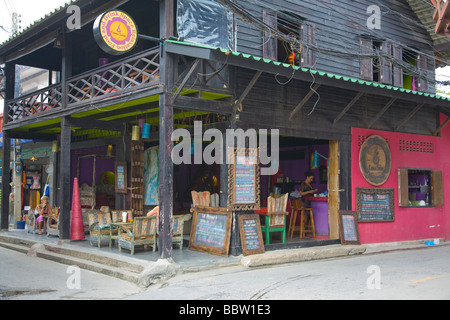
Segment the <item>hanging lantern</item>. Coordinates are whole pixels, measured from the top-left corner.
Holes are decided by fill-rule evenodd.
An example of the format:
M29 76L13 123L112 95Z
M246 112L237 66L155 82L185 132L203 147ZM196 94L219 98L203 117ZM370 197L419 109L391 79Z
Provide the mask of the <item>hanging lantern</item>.
M59 141L55 140L52 142L52 151L53 153L57 153L59 149L58 142Z
M147 123L144 123L143 125L142 138L150 138L151 125Z
M108 145L107 149L106 156L111 157L113 156L113 147L112 145Z
M140 129L139 125L134 125L132 128L132 141L139 141L140 139L139 137L140 133Z

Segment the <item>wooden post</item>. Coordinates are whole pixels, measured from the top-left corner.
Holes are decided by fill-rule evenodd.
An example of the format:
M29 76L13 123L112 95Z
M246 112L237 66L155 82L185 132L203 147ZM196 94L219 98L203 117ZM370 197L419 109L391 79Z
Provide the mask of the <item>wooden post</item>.
M11 144L10 142L11 140L9 131L3 131L3 153L2 164L3 164L2 171L2 186L1 205L1 209L0 230L8 230L9 224L8 217L9 219L9 206L10 184L11 180L10 178ZM7 111L5 108L5 117L7 117Z
M61 150L59 170L59 190L58 199L61 210L59 219L60 227L60 240L70 240L71 208L71 183L70 179L71 175L71 129L70 122L68 117L63 117L61 120Z
M159 238L158 249L161 259L170 259L172 256L172 240L173 196L173 163L171 157L173 146L171 139L173 128L173 108L172 99L174 72L174 58L165 51L165 47L161 44L160 49L160 79L165 87L164 93L160 94L159 103L159 111L160 121L159 136L160 142L159 161L160 165L159 172L159 203L160 207L159 224ZM174 13L174 2L171 0L163 0L160 5L160 38L168 38L173 35L174 29L173 23Z
M70 116L61 117L61 135L58 180L58 204L61 209L59 220L60 228L60 240L70 240L71 210L71 175L71 129ZM62 50L62 70L61 74L62 94L62 109L66 108L68 105L68 88L67 79L72 75L72 39L70 34L65 34L65 46Z
M3 140L2 177L2 185L1 208L0 229L4 230L8 230L9 226L9 206L10 184L11 180L10 173L11 168L10 164L11 158L11 135L9 131L3 131ZM4 113L4 125L8 123L9 118L8 101L14 98L15 74L15 64L10 63L6 63L5 67L6 81L6 89Z

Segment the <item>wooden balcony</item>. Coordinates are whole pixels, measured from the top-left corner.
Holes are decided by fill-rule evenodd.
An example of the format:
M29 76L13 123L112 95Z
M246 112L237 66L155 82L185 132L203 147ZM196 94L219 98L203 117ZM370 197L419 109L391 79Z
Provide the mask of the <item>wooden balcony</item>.
M135 92L144 90L162 85L159 79L159 71L160 67L159 60L159 48L152 49L95 69L68 79L66 82L67 100L67 104L66 108L85 105L92 105L97 102L128 94ZM62 84L60 83L6 102L7 110L7 120L9 125L15 122L34 118L38 121L39 117L47 113L64 108Z

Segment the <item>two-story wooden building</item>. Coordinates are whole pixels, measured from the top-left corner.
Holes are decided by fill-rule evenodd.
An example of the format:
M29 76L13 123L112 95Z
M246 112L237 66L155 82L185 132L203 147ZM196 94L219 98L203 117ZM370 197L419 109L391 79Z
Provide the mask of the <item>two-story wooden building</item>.
M73 164L71 153L75 148L115 145L115 161L127 162L130 174L135 169L132 154L136 146L159 147L160 254L162 258L171 256L171 217L177 209L173 196L194 189L194 166L186 169L190 174L173 181L180 168L172 163L172 133L175 128L191 128L195 120L202 120L204 129L217 128L224 132L229 128L280 130L280 171L277 177L261 177L261 200L271 193L281 177L291 183L287 192L293 191L311 165L310 158L318 150L327 160L314 173L323 193L327 189L327 214L321 222L322 237L339 240L338 210L362 210L358 196L387 190L390 197L389 216L364 216L359 225L361 241L366 243L450 237L450 206L444 199L449 195L450 153L445 146L450 138L450 132L447 126L450 100L435 95L435 67L446 64L446 52L436 52L437 41L417 16L414 5L405 0L384 1L350 0L315 1L255 0L163 0L159 1L129 0L81 0L70 3L80 9L80 25L74 24L74 11L67 11L67 7L55 11L0 46L0 61L7 67L4 137L60 141L59 164L56 202L62 208L60 237L68 240L70 228L71 190ZM57 72L58 78L44 89L14 99L14 65L27 65ZM109 37L118 41L134 35L138 41L135 46L102 42L102 28L94 21L108 10L120 10L132 17L137 28L110 32ZM365 141L372 136L381 136L386 142L382 151L391 155L381 166L386 172L378 168L377 155L369 152L361 156ZM132 185L128 193L116 193L115 204L117 209L133 208L140 214L146 212L133 193L140 186ZM221 206L227 206L227 167L224 163L215 175L220 185ZM9 176L3 174L2 229L7 227ZM143 138L132 135L132 128L141 121L153 127L149 137ZM9 171L11 145L4 139L3 172ZM232 240L233 253L239 253L239 243ZM384 174L381 182L372 178ZM364 161L373 164L364 170ZM233 227L235 238L238 228Z

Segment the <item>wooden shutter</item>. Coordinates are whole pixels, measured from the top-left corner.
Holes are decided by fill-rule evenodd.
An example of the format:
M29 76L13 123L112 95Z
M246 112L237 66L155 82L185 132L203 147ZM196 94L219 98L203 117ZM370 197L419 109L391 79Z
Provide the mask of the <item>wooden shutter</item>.
M399 206L409 206L409 198L408 177L408 169L406 168L399 168L398 171L398 200Z
M301 27L301 37L303 43L309 45L314 46L316 45L315 34L315 25L308 23L304 23ZM301 63L302 67L314 69L316 65L316 55L315 51L314 51L309 48L304 46L302 49Z
M402 67L396 64L394 64L393 69L393 85L399 87L403 88L403 71ZM392 53L393 57L397 63L401 62L403 58L402 49L400 46L394 45L392 47Z
M392 65L391 61L392 53L392 46L390 43L384 42L381 47L382 55L380 58L380 83L388 84L392 84Z
M417 63L418 71L420 76L418 79L418 91L424 92L428 90L428 86L427 82L424 78L428 77L428 70L427 57L423 55L419 55L417 59Z
M436 206L443 206L444 202L443 193L443 178L442 171L433 171L432 174L432 197L433 205Z
M360 78L363 80L373 81L373 59L369 57L362 57L360 60ZM360 38L360 50L361 54L372 54L373 52L373 41L370 39L364 38Z
M264 31L263 34L263 58L272 60L277 61L278 59L278 45L277 38L273 37L270 32ZM277 30L277 16L275 12L263 8L263 22L270 27Z

